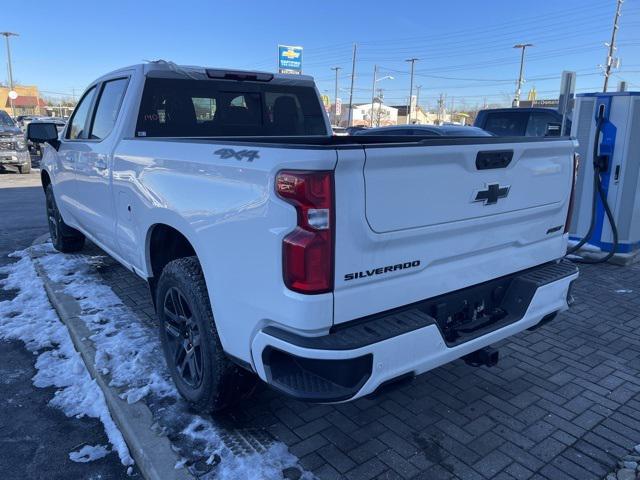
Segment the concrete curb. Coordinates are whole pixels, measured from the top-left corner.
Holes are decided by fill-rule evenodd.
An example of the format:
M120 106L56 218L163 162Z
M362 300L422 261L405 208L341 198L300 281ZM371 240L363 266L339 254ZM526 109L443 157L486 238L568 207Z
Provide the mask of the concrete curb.
M131 405L121 399L116 389L110 386L108 375L104 375L94 367L96 351L90 339L91 332L80 317L81 309L79 303L72 297L64 293L64 285L51 281L30 248L29 253L38 274L42 280L49 299L61 320L67 327L75 347L80 354L91 376L101 389L112 418L120 430L143 477L147 480L183 480L195 478L184 468L175 469L175 465L180 459L172 449L169 440L165 437L154 432L152 426L154 422L152 413L142 400ZM48 235L44 235L34 240L33 245L43 243L48 239Z

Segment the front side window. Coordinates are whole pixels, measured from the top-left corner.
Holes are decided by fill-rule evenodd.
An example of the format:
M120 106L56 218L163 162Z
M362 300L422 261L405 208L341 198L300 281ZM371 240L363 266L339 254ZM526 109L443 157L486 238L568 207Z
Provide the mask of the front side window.
M67 134L67 139L82 139L87 138L85 127L90 109L97 89L93 86L84 96L76 107L72 117L70 127Z
M152 78L148 78L145 83L136 129L136 137L189 137L327 135L321 104L313 87L281 85L264 82Z
M128 79L124 78L105 82L102 88L102 92L99 99L89 138L99 140L105 138L111 131L115 124L118 114L126 89L128 83Z
M0 126L8 126L13 127L14 123L10 116L4 111L0 109Z

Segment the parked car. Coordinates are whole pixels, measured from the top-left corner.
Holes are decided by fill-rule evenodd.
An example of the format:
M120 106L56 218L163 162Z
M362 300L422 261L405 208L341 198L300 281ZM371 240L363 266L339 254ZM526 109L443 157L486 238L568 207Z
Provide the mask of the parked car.
M462 357L474 364L494 365L498 357L487 346L551 319L566 308L570 285L578 276L574 264L564 261L576 142L563 138L517 141L488 136L390 139L384 135L334 136L312 77L179 66L161 61L116 70L90 84L60 138L54 123L31 123L28 138L44 145L41 173L52 244L61 252L79 251L87 238L150 284L167 365L179 391L197 410L219 409L235 403L251 391L257 376L284 394L314 402L340 402L367 395L386 385Z
M12 171L26 174L31 172L31 159L28 150L24 134L9 115L4 111L0 109L0 171Z
M339 126L332 125L331 127L333 135L340 136L345 136L349 134L347 130L347 128Z
M471 136L476 137L491 136L493 135L477 127L456 125L445 125L439 126L433 125L411 124L409 125L398 125L373 128L358 131L353 133L353 135L383 135L416 136Z
M357 126L346 127L346 130L349 135L353 135L355 132L362 131L368 129L368 127L359 125Z
M26 115L20 115L15 118L15 120L16 124L21 128L25 128L24 122L26 121L28 123L33 117L34 116Z
M480 110L473 125L499 136L519 136L536 137L557 136L561 136L562 115L555 110L546 108L531 107L533 108L505 108ZM565 131L570 132L570 122L567 118Z

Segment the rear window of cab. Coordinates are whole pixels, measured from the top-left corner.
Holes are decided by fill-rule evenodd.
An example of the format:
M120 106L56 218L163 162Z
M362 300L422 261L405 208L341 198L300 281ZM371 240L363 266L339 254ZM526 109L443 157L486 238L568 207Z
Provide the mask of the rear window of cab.
M327 135L324 116L316 91L313 87L280 85L261 82L243 82L223 80L201 80L146 78L136 129L136 137L204 137L227 136L274 136Z

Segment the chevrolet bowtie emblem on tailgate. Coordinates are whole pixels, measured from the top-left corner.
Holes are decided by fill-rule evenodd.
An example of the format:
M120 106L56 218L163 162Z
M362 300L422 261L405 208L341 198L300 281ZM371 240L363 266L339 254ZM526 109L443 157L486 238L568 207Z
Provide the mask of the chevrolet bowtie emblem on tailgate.
M489 205L496 204L499 199L507 197L511 186L501 186L496 183L494 184L487 184L485 190L480 190L476 191L474 197L473 202L484 202L484 206Z

